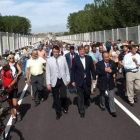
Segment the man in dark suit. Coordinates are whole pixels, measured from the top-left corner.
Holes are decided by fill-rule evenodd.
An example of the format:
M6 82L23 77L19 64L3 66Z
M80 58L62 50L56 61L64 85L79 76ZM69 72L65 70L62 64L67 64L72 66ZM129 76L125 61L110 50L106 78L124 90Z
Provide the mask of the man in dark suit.
M99 88L100 92L100 106L103 112L104 110L105 112L105 92L108 91L109 102L109 106L111 113L113 117L117 117L115 106L114 99L114 89L115 85L114 83L113 74L116 74L117 70L115 64L112 60L109 59L109 54L106 50L104 53L103 51L103 60L97 63L96 68L96 73L98 76L97 87Z
M71 76L72 71L72 67L73 63L72 65L73 60L78 54L74 52L74 46L70 46L70 53L68 53L65 55L68 66L70 75L70 80L73 78L71 77L72 75ZM77 92L76 87L72 86L72 84L70 81L69 87L69 91L70 93L75 92Z
M93 62L91 57L86 55L85 56L85 51L83 46L80 46L78 49L79 55L78 55L73 59L72 74L72 85L75 86L76 86L78 95L78 108L81 118L84 118L85 116L85 108L87 109L89 105L89 100L91 92L91 74L92 74L93 80L92 82L95 82L96 78Z

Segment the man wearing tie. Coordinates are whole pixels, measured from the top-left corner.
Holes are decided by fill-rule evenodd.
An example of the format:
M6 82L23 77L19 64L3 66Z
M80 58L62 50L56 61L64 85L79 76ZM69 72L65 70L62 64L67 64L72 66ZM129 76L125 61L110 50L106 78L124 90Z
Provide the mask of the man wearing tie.
M46 74L46 78L47 88L48 90L52 90L54 103L56 112L56 119L59 120L62 114L62 110L65 114L69 113L67 111L66 105L67 91L67 85L69 84L70 80L70 78L68 66L66 60L67 59L63 56L59 55L60 51L60 48L58 46L54 46L52 51L54 55L47 60ZM60 98L59 100L59 96L60 94Z
M68 66L70 74L70 79L71 79L72 65L73 60L78 54L74 52L74 46L70 46L70 53L68 53L65 55ZM76 87L72 86L72 84L70 81L69 88L69 92L71 92L69 93L76 92Z
M87 109L89 105L89 100L91 92L91 73L93 78L92 82L95 82L96 78L95 71L94 72L94 67L92 59L90 56L85 55L85 51L83 46L80 46L78 49L79 55L78 55L73 59L72 74L72 84L74 87L75 85L77 89L78 99L78 108L81 118L84 118L85 116L85 108Z
M99 88L100 92L100 106L103 112L104 110L105 112L105 92L108 91L109 102L109 106L111 113L111 114L113 117L117 117L115 106L114 99L114 89L115 85L114 83L113 74L116 74L117 72L117 70L115 64L112 60L109 59L109 54L106 50L104 53L103 51L103 60L97 63L96 68L96 73L98 76L97 87Z

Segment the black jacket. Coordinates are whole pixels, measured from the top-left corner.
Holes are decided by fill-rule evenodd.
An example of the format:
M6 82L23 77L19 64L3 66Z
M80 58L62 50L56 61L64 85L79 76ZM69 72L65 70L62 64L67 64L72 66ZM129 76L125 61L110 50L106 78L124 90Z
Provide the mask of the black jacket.
M115 64L114 61L110 60L109 61L109 65L112 70L112 74L111 72L109 79L109 82L106 81L108 81L107 78L107 73L105 71L105 64L103 60L99 62L98 62L96 66L96 73L98 76L97 87L101 90L107 90L107 83L109 86L109 90L115 89L114 88L115 86L114 81L113 74L117 73L117 69Z
M86 72L86 81L88 86L91 86L91 73L93 78L95 80L96 80L96 76L93 63L92 58L89 56L85 55L85 63L86 67L85 71L84 68L79 56L78 54L73 60L72 73L72 82L76 82L76 86L79 87L81 87L83 85L84 81L84 75Z

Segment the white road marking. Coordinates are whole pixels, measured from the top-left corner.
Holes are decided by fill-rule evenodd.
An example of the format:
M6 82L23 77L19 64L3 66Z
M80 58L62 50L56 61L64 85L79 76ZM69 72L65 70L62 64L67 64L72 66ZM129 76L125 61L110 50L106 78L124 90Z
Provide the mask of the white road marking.
M124 106L115 98L114 99L115 103L129 116L131 118L140 126L140 120L134 115ZM106 91L107 96L108 94L108 92Z
M5 139L7 137L12 124L12 116L11 116L6 126L5 131ZM27 89L29 85L27 84L26 84L20 97L18 103L20 105L22 101Z

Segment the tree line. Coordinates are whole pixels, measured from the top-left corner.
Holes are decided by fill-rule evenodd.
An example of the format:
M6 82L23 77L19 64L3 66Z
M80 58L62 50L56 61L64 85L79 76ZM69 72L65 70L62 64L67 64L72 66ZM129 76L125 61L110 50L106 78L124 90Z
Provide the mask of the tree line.
M94 0L94 3L85 5L84 9L78 12L72 13L68 16L67 25L68 30L69 28L69 34L73 34L89 32L105 30L108 30L118 28L123 28L132 26L136 26L140 24L140 0Z
M28 21L28 19L24 17L14 16L2 16L0 13L0 31L3 32L15 33L22 34L30 34L31 30L31 23L29 19Z

